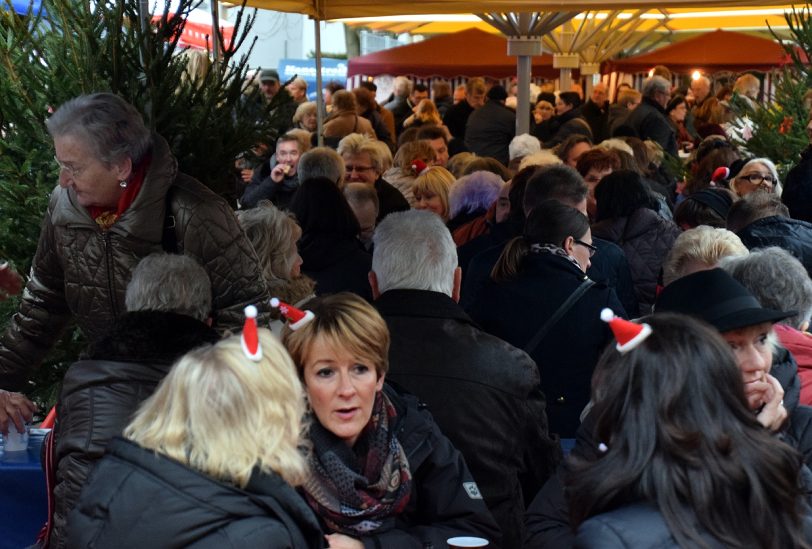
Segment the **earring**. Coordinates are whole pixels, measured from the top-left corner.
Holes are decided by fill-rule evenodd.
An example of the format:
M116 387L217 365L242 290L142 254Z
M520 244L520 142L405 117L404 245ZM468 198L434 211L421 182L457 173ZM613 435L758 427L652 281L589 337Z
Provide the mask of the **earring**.
M126 188L128 184L129 183L125 180L120 180L119 182L119 186L122 188Z

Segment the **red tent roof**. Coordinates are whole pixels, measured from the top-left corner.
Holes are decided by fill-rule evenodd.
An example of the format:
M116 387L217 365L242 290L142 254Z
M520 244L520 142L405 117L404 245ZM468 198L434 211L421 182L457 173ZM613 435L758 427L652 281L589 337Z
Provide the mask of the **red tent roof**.
M517 75L517 57L507 55L507 39L501 36L473 28L455 33L440 35L415 43L357 57L349 60L348 76L362 75L375 76L383 74L394 75L411 75L424 78L435 76L450 78L461 76L486 76L496 78L503 78ZM548 78L557 78L560 70L552 68L552 56L548 54L532 58L532 75Z
M674 72L686 73L695 70L708 73L724 70L738 71L751 70L767 71L780 66L788 62L788 57L782 46L775 41L742 33L718 29L661 48L651 52L628 58L614 60L608 63L608 69L630 73L644 72L659 64L665 65Z

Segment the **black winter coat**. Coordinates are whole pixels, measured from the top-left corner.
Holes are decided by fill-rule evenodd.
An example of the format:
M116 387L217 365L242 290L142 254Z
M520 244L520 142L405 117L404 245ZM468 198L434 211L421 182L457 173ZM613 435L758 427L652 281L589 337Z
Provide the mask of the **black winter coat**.
M664 109L652 99L644 97L639 105L629 113L623 124L634 129L641 140L651 139L661 145L666 152L677 158L678 154L675 129L669 121Z
M580 421L580 414L590 398L590 385L593 370L601 353L612 337L606 323L600 320L600 311L607 306L621 316L626 316L614 290L603 284L596 282L547 333L536 348L530 354L538 366L541 378L541 388L547 398L547 411L550 432L556 433L563 438L573 438ZM547 253L531 253L524 260L516 277L508 282L497 283L489 279L474 299L470 314L485 330L523 350L543 324L578 287L586 277L582 271L567 259Z
M405 509L398 515L393 529L383 532L375 532L361 538L365 549L418 549L426 547L445 547L447 538L466 535L488 538L492 547L499 547L501 535L461 454L442 433L430 414L413 396L400 392L395 388L385 384L385 392L397 410L397 416L392 427L407 457L412 477L412 491Z
M117 438L112 443L109 453L98 465L70 518L67 531L69 547L103 549L184 548L207 549L262 547L278 549L317 549L323 547L323 539L316 517L296 491L277 475L255 473L244 490L216 480L166 457L143 448L128 440Z
M781 197L782 201L788 207L791 218L812 222L812 145L802 152L800 162L789 171L785 180Z
M304 235L299 244L299 252L303 261L301 272L316 282L316 295L322 295L346 291L353 292L369 301L372 297L367 275L371 269L372 256L364 250L360 242L355 238L320 233Z
M608 101L602 105L598 105L590 99L581 108L582 115L589 125L593 136L593 142L597 144L601 142L609 137L608 128L609 105Z
M589 549L654 548L663 549L680 547L671 533L661 512L654 506L639 503L621 507L609 512L594 516L581 524L576 535L573 547L577 549ZM723 549L725 546L709 534L704 533L702 538L708 549Z
M240 204L243 209L255 208L261 200L270 200L278 209L287 209L292 198L299 186L298 175L286 176L278 183L271 178L272 167L276 165L275 156L270 159L263 161L259 167L255 168L251 181L246 187L240 200Z
M742 229L737 233L745 246L749 249L777 246L787 250L803 264L807 271L812 277L812 223L781 216L770 216L755 221Z
M489 100L484 106L476 110L468 117L465 133L465 144L468 150L479 156L494 158L506 166L509 162L509 144L516 134L516 114L499 102L494 100Z
M53 548L64 546L64 528L67 515L72 510L89 474L113 437L120 434L141 402L150 396L176 360L192 349L219 340L218 334L204 323L185 315L153 311L130 312L122 317L111 334L93 345L88 358L74 363L66 373L57 405L58 415L54 433L56 474L54 492L55 505L50 543Z
M462 100L449 108L443 118L443 123L449 130L452 136L464 142L466 135L466 127L469 116L476 110L469 104L467 100Z
M597 249L596 255L591 258L591 265L586 273L589 278L597 282L602 282L614 289L625 311L638 311L638 305L629 264L622 249L614 243L593 236L593 244ZM477 239L458 248L458 253L461 260L460 265L463 269L463 282L460 303L466 311L470 311L476 297L490 277L491 272L499 258L508 238L500 244L474 255L464 266L462 260L465 256L464 251L469 244L473 244ZM520 234L521 229L510 237Z
M551 148L566 140L569 136L577 134L586 136L593 140L593 137L590 126L581 114L581 108L575 108L561 115L555 116L547 121L547 130L553 136L543 142L544 148ZM540 127L545 126L544 122Z
M520 547L523 537L524 491L531 498L555 470L560 454L557 439L548 435L544 396L540 391L537 366L526 353L480 330L456 302L445 294L420 290L388 290L375 301L375 305L389 326L391 338L387 379L413 393L428 406L440 428L463 455L485 499L487 505L503 533L502 546L506 548Z
M657 282L664 261L681 231L673 222L664 219L654 211L647 208L639 208L629 216L603 220L592 225L592 235L613 242L622 248L629 263L640 311L628 312L632 316L649 314L655 299Z

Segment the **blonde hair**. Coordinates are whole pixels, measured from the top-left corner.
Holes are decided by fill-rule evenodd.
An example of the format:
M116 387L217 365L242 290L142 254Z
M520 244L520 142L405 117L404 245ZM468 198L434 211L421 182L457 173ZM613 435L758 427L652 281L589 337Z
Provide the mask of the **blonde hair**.
M562 160L549 149L543 149L539 151L523 157L519 164L518 171L520 171L528 167L542 167L562 164Z
M475 154L470 152L464 151L451 156L446 164L447 169L457 178L461 177L464 175L467 168L470 163L477 158Z
M368 154L372 165L376 172L381 173L385 172L384 165L383 150L388 148L385 144L362 134L356 133L351 133L340 140L337 149L338 154L343 157L346 155L354 156L362 154Z
M438 126L442 126L442 119L434 102L429 99L423 99L418 103L415 114L415 119L419 120L425 124L433 124Z
M393 160L394 166L400 168L405 171L409 171L413 162L418 159L428 164L433 163L436 159L436 153L434 149L427 140L416 140L405 143L398 148Z
M291 254L292 246L301 237L302 231L293 215L278 209L269 201L263 200L254 208L236 212L240 225L257 253L265 280L269 282L277 280L289 280L295 257Z
M232 483L242 488L246 486L255 467L266 473L275 472L291 485L301 484L307 476L306 460L299 449L304 441L302 419L306 410L303 389L292 360L277 339L267 329L259 329L259 339L263 355L259 362L250 361L242 350L240 336L232 336L213 345L190 351L177 362L153 395L142 404L131 423L124 429L124 436L145 448L155 451L214 478Z
M413 187L413 193L416 199L419 195L428 194L433 194L439 197L442 207L442 218L448 221L449 213L449 194L451 187L456 179L453 174L443 167L439 166L432 166L425 170L419 175L415 179Z
M374 366L379 378L388 372L388 358L390 338L386 323L374 307L355 294L344 292L315 298L307 302L302 308L312 311L315 317L312 321L295 331L286 324L282 333L282 342L290 354L301 377L312 344L318 337L322 337L330 347L347 349L348 353L368 361Z
M759 79L751 73L742 74L735 82L733 89L734 92L747 97L751 99L756 100L758 96L761 86Z
M638 102L641 100L642 96L641 92L633 88L624 88L618 92L617 103L625 108L628 108L630 104Z
M295 124L299 124L307 116L311 114L316 114L317 110L317 106L316 102L308 101L300 104L297 108L293 116L292 121Z
M747 248L736 234L726 229L701 225L684 232L677 238L663 265L663 283L667 286L672 282L690 273L689 269L690 263L701 263L710 268L715 267L721 259L731 256L746 256L749 252Z

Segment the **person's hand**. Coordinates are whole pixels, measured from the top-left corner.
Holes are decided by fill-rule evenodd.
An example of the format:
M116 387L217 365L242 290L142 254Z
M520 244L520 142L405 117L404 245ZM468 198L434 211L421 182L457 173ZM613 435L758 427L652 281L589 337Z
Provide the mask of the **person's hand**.
M23 432L25 428L24 422L30 422L33 418L33 414L36 410L36 406L27 398L23 395L19 393L14 393L0 390L0 431L3 435L7 434L10 427L16 427L18 432Z
M254 171L255 170L246 168L247 169L244 169L240 170L240 174L242 181L246 183L250 183L252 180L254 172Z
M783 405L784 391L777 379L768 374L765 379L765 382L766 386L760 394L763 406L757 416L758 421L765 427L771 431L776 431L781 428L787 417L787 411ZM750 395L748 395L748 401L750 401Z
M21 291L23 283L22 277L6 262L0 262L0 300L3 300L12 295L15 295Z
M364 549L363 543L359 540L342 534L334 533L335 534L324 535L330 549Z
M282 163L278 163L271 171L270 178L276 183L281 183L286 176L292 171L292 167L290 165Z

